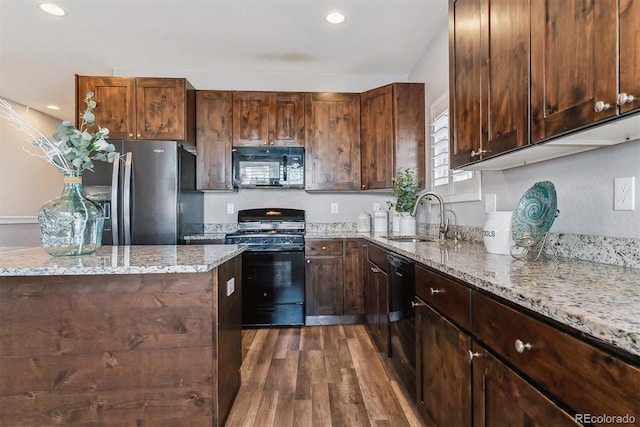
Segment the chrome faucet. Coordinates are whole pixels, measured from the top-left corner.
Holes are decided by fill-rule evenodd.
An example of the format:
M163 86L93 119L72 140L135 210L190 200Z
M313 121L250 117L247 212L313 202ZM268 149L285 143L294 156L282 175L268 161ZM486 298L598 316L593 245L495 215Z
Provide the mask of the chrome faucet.
M439 235L439 239L442 240L446 239L446 235L449 229L449 220L447 219L445 223L444 212L444 204L442 199L437 193L430 191L425 190L425 191L419 193L411 213L412 216L415 216L419 205L422 199L426 197L430 199L435 198L439 202L440 216Z

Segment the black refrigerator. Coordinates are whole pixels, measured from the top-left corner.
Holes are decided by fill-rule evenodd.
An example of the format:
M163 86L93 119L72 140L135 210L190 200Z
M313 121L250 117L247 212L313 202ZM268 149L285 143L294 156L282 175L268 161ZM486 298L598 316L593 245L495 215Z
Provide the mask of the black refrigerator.
M94 162L94 171L83 171L83 184L86 196L101 206L105 216L105 224L103 232L103 245L167 245L184 244L186 235L203 233L203 193L196 190L196 167L195 148L175 141L159 141L142 140L138 141L108 141L116 146L120 160L112 163L102 162Z

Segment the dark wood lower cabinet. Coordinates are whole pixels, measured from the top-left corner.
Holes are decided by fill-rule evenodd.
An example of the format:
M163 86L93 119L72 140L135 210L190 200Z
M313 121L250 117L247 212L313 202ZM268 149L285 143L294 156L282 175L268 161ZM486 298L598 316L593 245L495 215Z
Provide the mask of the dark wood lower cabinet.
M511 426L544 427L550 426L559 427L582 425L571 416L550 400L534 387L494 357L480 345L474 343L473 348L473 406L474 412L473 427ZM453 425L470 425L468 424L449 424Z
M363 322L364 306L363 258L363 241L359 239L307 239L305 246L305 288L306 316L305 320L307 325L322 325L359 323Z
M471 394L471 370L469 350L471 349L471 338L419 299L416 299L415 315L416 319L416 377L417 387L416 391L418 411L427 425L443 427L454 426L471 426L472 403Z
M240 386L240 366L242 362L241 299L241 257L235 257L211 271L199 273L10 277L0 277L0 426L171 426L222 426ZM234 280L234 292L228 292L227 283Z
M365 271L365 315L368 328L370 334L379 351L386 355L390 354L389 308L389 277L387 273L378 266L367 259Z

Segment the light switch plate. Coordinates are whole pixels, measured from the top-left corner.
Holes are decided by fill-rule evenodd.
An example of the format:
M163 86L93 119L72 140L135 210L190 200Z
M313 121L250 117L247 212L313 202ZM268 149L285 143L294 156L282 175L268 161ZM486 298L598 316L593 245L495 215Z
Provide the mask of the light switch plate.
M497 195L494 193L490 193L485 195L485 213L489 213L496 212L497 204Z
M338 203L334 202L332 202L331 205L331 213L333 214L337 214L339 212Z

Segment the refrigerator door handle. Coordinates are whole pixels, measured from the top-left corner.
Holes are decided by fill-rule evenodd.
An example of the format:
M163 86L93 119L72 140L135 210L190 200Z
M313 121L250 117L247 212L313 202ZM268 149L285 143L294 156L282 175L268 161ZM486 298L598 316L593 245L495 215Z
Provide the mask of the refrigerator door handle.
M118 233L119 229L118 218L118 193L119 171L120 153L116 152L114 157L112 170L111 193L111 207L112 235L113 246L119 246L119 240Z
M131 191L132 169L132 152L127 152L125 157L123 193L123 213L124 245L131 245Z

